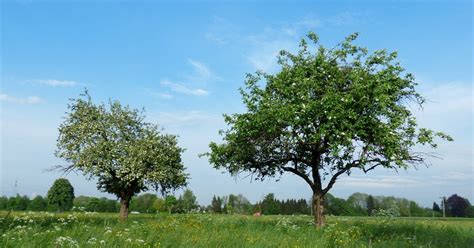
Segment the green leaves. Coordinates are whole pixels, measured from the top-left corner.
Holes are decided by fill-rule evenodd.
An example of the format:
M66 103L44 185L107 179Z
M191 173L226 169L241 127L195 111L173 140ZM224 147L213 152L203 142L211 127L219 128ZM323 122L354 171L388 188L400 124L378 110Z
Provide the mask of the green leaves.
M240 89L247 112L240 114L225 115L225 120L230 128L220 132L224 137L224 144L210 143L209 162L219 169L225 169L234 175L243 172L252 173L259 179L288 171L295 173L309 183L313 190L322 190L322 180L327 176L331 176L324 193L330 189L339 175L357 168L367 172L379 166L394 169L424 163L425 158L412 151L417 144L436 147L436 137L449 141L453 139L445 134L418 127L416 121L407 105L413 102L421 105L425 101L415 90L416 83L412 74L404 74L404 69L396 61L397 53L379 50L369 54L367 49L353 44L359 34L352 34L332 49L327 49L318 44L319 39L315 33L308 33L309 41L303 39L300 43L300 51L295 54L285 51L280 52L279 60L281 71L273 75L260 72L247 75L244 89ZM318 47L310 46L310 41Z
M68 180L64 178L60 178L56 180L48 191L47 196L47 200L50 205L59 211L67 211L71 209L73 205L74 195L74 189Z
M187 174L181 160L181 154L184 150L177 145L177 136L160 133L158 126L143 121L145 117L142 112L122 105L117 101L110 101L108 106L93 104L91 98L86 92L81 99L72 99L68 107L70 111L58 130L60 134L57 143L56 156L64 159L70 164L60 168L66 172L74 170L81 171L90 178L98 178L98 188L105 191L116 195L120 198L129 197L141 191L151 188L165 192L186 185Z

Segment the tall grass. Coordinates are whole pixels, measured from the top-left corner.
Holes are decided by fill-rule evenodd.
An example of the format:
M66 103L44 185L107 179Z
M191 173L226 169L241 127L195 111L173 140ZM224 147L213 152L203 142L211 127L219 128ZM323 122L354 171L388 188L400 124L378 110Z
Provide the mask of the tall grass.
M190 214L186 215L157 215L145 214L131 215L129 221L122 223L117 220L117 214L66 213L60 214L15 212L6 217L7 213L3 211L0 215L0 247L474 247L474 220L459 219L391 218L328 217L328 226L318 231L312 225L311 216L264 216L260 217L231 215Z

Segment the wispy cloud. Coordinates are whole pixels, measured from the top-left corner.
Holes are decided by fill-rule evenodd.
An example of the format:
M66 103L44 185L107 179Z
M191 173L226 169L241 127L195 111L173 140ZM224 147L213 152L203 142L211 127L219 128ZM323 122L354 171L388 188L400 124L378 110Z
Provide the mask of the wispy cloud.
M443 175L442 176L438 175L432 176L432 179L436 182L444 184L451 183L454 181L472 181L474 176L472 172L468 172L464 171L465 172L450 172Z
M209 28L209 31L205 34L205 38L209 41L220 46L232 44L234 41L238 41L240 39L240 35L238 31L240 29L233 23L232 23L226 19L218 16L213 16L211 24Z
M205 79L209 79L213 77L213 75L208 67L202 63L198 61L192 59L188 59L188 62L194 67L196 74L199 78Z
M192 67L192 71L186 73L182 76L181 80L171 80L167 79L161 80L160 85L165 88L160 91L156 91L148 90L148 94L164 99L171 99L175 96L169 92L188 95L197 96L206 96L210 94L210 92L202 87L212 82L219 81L222 79L214 73L212 71L208 66L201 62L194 59L189 58L188 61L189 65ZM197 88L196 85L202 86Z
M169 87L170 90L174 92L188 95L201 96L205 96L209 94L209 92L203 89L197 88L190 88L186 86L181 83L175 83L171 81L167 80L164 80L159 83L164 86Z
M44 85L54 87L73 87L81 84L77 83L79 82L69 80L65 80L49 79L38 79L34 80L31 80L27 81L36 84Z
M259 49L255 49L246 56L248 61L256 70L260 70L266 72L272 72L276 71L278 67L277 60L278 53L282 50L289 50L291 51L297 49L295 43L288 39L278 39L270 41L264 40L254 40L255 47L259 47Z
M342 12L334 15L325 17L305 16L293 22L265 28L258 33L251 34L239 33L239 27L222 17L214 17L209 32L204 35L209 41L221 45L233 45L239 47L245 47L244 55L247 61L251 65L257 70L261 70L267 72L274 72L278 69L277 56L281 50L287 50L291 52L296 52L299 41L309 31L324 28L332 28L357 24L361 15L357 13L347 12Z
M22 98L20 97L15 97L2 93L0 93L0 101L5 102L13 103L18 104L39 104L44 102L44 100L37 96L30 96Z
M172 99L173 97L174 96L169 93L165 92L159 92L153 91L149 89L146 89L146 93L151 96L157 97L163 99Z
M204 125L210 122L216 122L221 120L221 118L217 116L213 116L198 110L190 110L192 111L170 112L162 112L157 115L154 119L159 123L164 126L169 127L180 127L187 126L194 127L199 126L200 123Z
M401 184L405 187L412 187L417 186L424 185L422 181L418 178L411 177L391 176L369 176L357 177L354 176L350 177L344 177L340 179L339 185L349 187L353 187L376 188L391 188L400 187Z
M190 83L195 84L197 83L202 84L206 84L213 81L220 81L221 79L220 77L213 72L212 71L209 67L202 62L189 58L188 57L188 62L193 68L193 72L185 76L186 80Z

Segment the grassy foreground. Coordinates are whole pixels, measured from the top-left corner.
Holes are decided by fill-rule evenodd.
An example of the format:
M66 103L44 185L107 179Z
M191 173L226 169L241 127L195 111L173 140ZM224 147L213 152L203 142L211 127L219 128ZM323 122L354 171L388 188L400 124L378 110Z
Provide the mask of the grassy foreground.
M474 220L464 219L399 218L327 217L328 227L318 231L311 225L311 216L267 216L257 217L249 216L196 214L180 215L157 215L145 214L131 215L129 221L122 223L117 221L117 214L77 213L64 213L60 214L16 212L7 217L7 212L0 212L0 247L474 247Z

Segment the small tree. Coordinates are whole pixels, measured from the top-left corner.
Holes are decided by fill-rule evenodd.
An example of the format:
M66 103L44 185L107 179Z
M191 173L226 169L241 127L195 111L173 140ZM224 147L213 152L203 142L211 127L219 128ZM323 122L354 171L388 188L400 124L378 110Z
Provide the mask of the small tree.
M317 48L313 50L304 38L300 44L300 50L296 55L282 50L279 59L281 70L275 74L259 72L247 75L246 86L241 92L247 112L224 116L229 129L221 131L224 140L222 144L212 142L210 146L209 161L217 169L225 169L233 175L243 172L252 173L257 181L289 172L299 177L307 183L313 194L313 210L316 226L324 226L323 196L328 193L341 175L350 173L355 170L360 170L366 173L378 167L393 169L403 169L425 163L426 154L413 151L417 144L436 147L435 136L450 140L450 136L419 127L407 103L411 101L420 105L424 103L424 99L415 89L416 83L412 74L405 74L403 68L395 61L397 54L379 50L370 55L366 49L352 44L358 34L351 35L337 46L329 50L320 45L316 34L310 32L308 36Z
M161 213L161 212L165 212L167 211L165 203L165 200L161 198L157 198L153 204L153 206L156 211L156 212Z
M278 202L277 201L275 198L273 193L268 193L264 198L261 203L262 213L265 214L270 215L274 215L279 214L280 211Z
M48 203L52 206L58 211L67 211L71 209L73 205L74 195L74 188L66 178L60 178L56 180L48 191L47 195L47 199Z
M185 212L189 212L192 210L196 209L198 205L197 202L196 197L192 191L188 189L186 189L183 194L182 197L183 205L183 209Z
M372 213L375 209L375 201L373 196L371 195L370 194L367 198L367 209L368 215L372 215Z
M211 206L212 211L215 213L222 213L222 201L220 197L216 197L215 194L212 199Z
M436 202L433 202L433 205L432 210L436 212L440 212L441 210L439 206Z
M165 204L167 210L170 215L174 210L175 209L178 202L175 196L171 195L167 195L165 199Z
M470 202L466 199L456 194L454 194L448 198L446 202L446 210L449 215L455 217L465 217L466 215L466 211L470 205Z
M121 205L120 212L120 219L125 220L128 216L130 201L135 194L150 189L159 190L163 193L186 185L187 176L181 160L181 154L184 150L177 145L177 137L173 135L161 134L157 126L144 121L145 117L140 111L122 105L117 101L111 101L108 107L103 104L95 105L86 91L79 99L72 99L68 106L69 112L59 129L56 156L66 160L69 164L62 166L58 166L52 169L59 169L67 173L74 170L80 171L90 179L95 177L98 181L96 186L101 190L116 195L120 200Z

